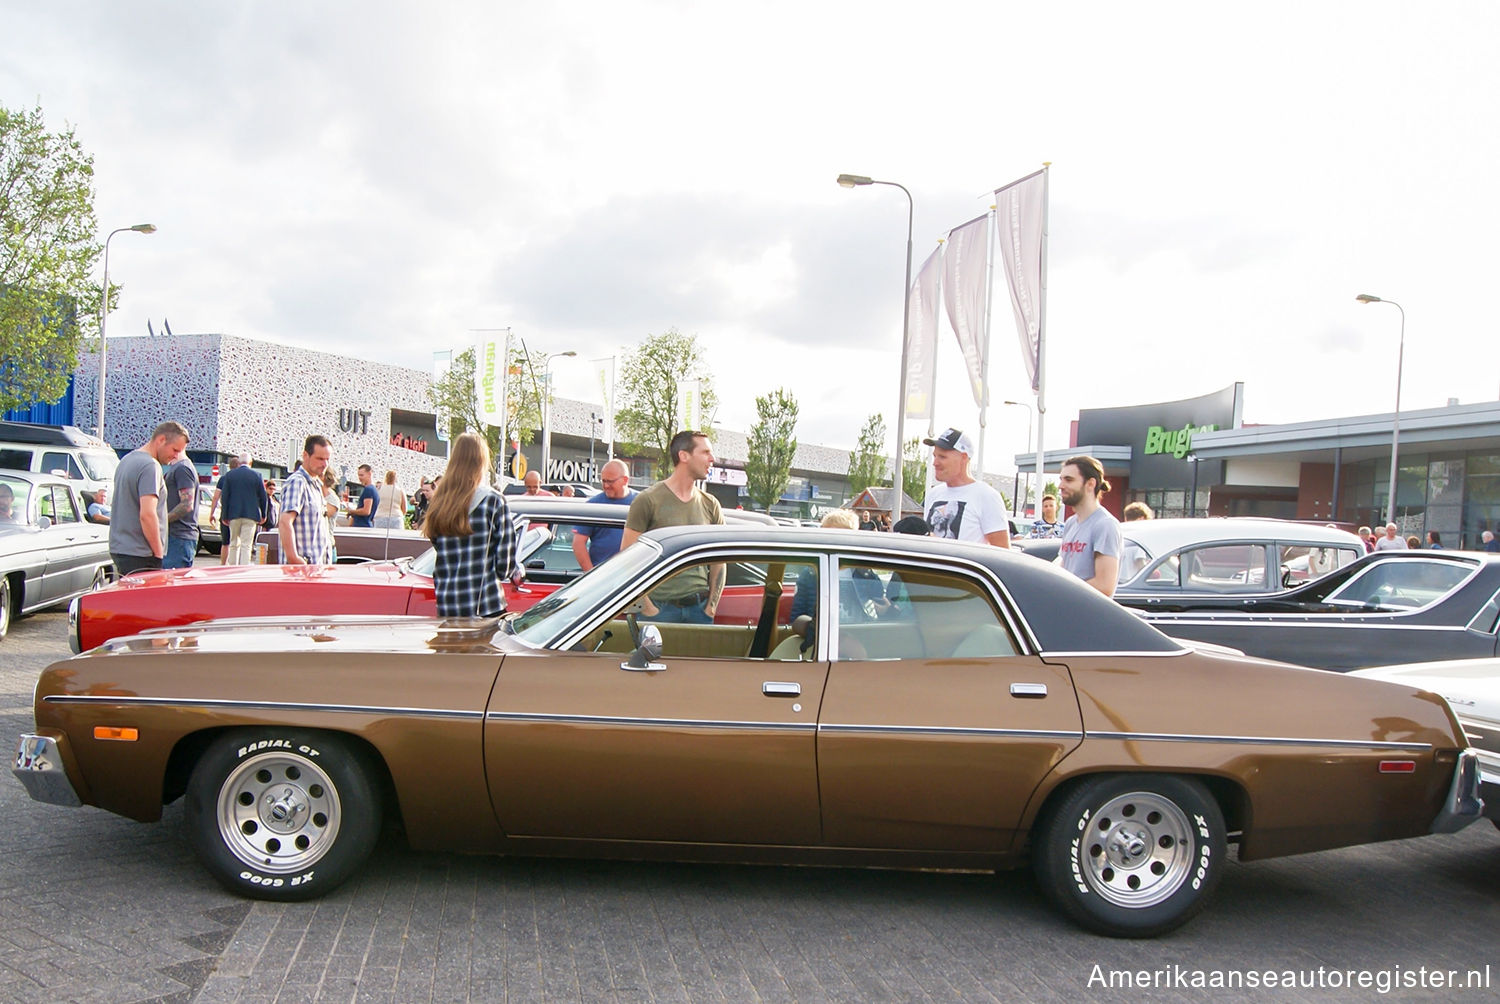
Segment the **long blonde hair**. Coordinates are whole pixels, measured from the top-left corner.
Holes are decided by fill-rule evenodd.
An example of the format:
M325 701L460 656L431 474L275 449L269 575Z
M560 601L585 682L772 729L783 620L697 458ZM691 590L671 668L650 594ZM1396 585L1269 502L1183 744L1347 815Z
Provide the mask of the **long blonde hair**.
M475 490L482 484L490 466L490 453L486 440L474 431L465 431L454 441L445 472L432 497L428 513L421 529L427 538L467 536L472 532L469 516L470 504Z

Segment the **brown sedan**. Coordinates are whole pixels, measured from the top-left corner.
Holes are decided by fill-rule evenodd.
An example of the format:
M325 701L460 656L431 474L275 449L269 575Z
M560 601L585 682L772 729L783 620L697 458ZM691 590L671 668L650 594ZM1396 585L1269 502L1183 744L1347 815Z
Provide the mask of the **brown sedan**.
M121 639L45 670L36 691L36 732L22 737L15 772L40 801L95 805L145 822L159 818L163 803L183 796L193 843L209 870L230 889L278 901L319 896L347 878L368 855L384 818L398 818L416 849L926 867L1005 868L1030 860L1045 891L1069 917L1106 935L1145 936L1172 929L1199 911L1220 879L1231 841L1245 860L1457 829L1480 815L1475 758L1443 699L1417 689L1184 647L1054 567L992 548L867 533L710 527L659 531L525 612L500 623L338 619L218 623Z

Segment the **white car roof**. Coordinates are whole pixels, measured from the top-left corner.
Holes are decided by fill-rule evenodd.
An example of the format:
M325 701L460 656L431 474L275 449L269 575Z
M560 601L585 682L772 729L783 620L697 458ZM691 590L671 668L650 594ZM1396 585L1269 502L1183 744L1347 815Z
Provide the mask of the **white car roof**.
M1133 521L1121 524L1122 535L1158 557L1188 545L1203 543L1238 541L1265 542L1277 541L1314 546L1342 546L1356 549L1363 555L1363 544L1357 535L1340 529L1286 520L1244 517L1215 517L1211 518L1170 518Z

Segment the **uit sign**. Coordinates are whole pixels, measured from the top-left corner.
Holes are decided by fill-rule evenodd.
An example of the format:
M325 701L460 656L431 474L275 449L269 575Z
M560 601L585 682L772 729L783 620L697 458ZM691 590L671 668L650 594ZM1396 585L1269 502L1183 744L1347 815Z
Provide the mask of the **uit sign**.
M1180 430L1166 430L1160 426L1150 426L1147 431L1147 435L1143 453L1147 455L1169 454L1178 459L1183 459L1192 450L1192 437L1194 433L1214 431L1218 429L1218 424L1208 424L1197 426L1187 424Z

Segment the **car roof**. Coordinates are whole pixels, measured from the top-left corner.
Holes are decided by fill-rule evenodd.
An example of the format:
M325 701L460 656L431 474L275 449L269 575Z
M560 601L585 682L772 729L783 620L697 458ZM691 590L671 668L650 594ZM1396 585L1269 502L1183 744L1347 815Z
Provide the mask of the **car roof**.
M38 472L31 472L7 469L0 469L0 475L7 479L29 482L34 485L49 484L60 484L69 486L77 490L79 486L67 478L50 473Z
M1340 529L1302 522L1251 517L1208 517L1204 518L1169 518L1131 521L1121 524L1121 534L1157 557L1179 548L1200 543L1239 541L1259 542L1282 541L1364 549L1357 535Z

